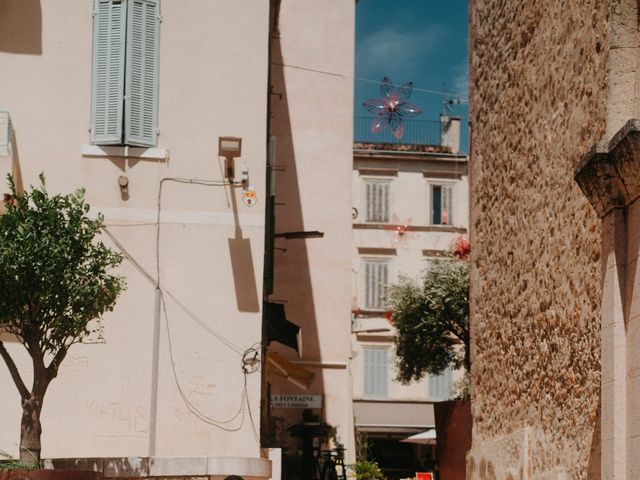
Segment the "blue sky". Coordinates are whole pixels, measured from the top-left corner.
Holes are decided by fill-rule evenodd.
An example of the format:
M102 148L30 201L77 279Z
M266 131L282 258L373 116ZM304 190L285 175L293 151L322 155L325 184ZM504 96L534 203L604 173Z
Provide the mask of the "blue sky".
M361 105L364 100L379 96L379 84L357 79L381 81L386 75L397 85L412 80L416 89L450 92L452 98L467 98L468 73L467 60L467 31L468 9L467 0L359 0L356 7L356 48L355 115L370 115ZM445 96L414 90L410 101L422 108L423 112L417 119L428 120L438 119ZM462 149L468 152L467 104L453 106L452 114L462 116Z

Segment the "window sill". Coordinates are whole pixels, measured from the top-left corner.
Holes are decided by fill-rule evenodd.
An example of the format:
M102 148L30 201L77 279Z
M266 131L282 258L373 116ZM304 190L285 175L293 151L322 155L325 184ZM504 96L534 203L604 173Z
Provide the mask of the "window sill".
M81 155L87 157L122 157L148 159L166 161L169 157L169 150L164 148L147 148L141 147L97 145L81 145Z

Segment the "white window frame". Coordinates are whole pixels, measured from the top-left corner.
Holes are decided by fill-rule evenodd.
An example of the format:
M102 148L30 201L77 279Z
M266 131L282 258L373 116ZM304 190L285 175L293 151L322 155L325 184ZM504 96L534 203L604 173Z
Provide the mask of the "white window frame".
M380 311L383 312L387 309L387 303L384 296L386 296L387 286L393 282L393 262L391 257L385 256L368 256L361 258L361 284L362 282L361 293L362 305L364 310ZM378 282L378 288L382 289L384 293L378 306L378 301L373 304L369 302L369 281L367 273L367 265L373 263L386 264L387 268L386 275L386 282L382 283L382 281Z
M364 345L362 352L363 398L368 399L388 399L390 366L390 348L386 346L375 345ZM369 355L378 355L385 359L382 363L373 365L367 362Z
M362 177L362 201L364 216L364 221L367 223L390 223L392 200L392 186L393 178L385 177ZM370 211L368 197L368 187L373 184L386 185L387 190L386 207L386 217L379 220L375 219L370 219Z
M457 182L428 181L427 185L428 225L445 226L454 226L456 219L454 213L456 202L456 190ZM433 223L434 216L433 187L450 188L451 190L451 203L448 213L447 223ZM441 217L442 215L442 199L441 201Z

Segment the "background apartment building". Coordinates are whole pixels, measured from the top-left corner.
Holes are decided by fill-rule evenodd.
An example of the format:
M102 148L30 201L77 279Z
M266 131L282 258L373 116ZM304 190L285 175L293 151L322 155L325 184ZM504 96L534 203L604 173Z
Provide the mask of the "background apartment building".
M401 442L409 437L435 428L433 402L450 399L452 383L460 374L449 370L438 376L427 376L422 380L405 386L395 381L393 338L394 330L386 297L387 287L404 275L420 282L424 271L432 261L445 261L456 238L468 232L468 157L460 149L460 118L442 115L440 121L418 120L407 121L405 136L399 141L387 132L373 134L370 130L371 118L356 117L353 148L352 275L352 341L353 357L351 365L355 427L361 445L367 443L370 456L378 461L386 475L395 478L411 476L436 458L433 446Z

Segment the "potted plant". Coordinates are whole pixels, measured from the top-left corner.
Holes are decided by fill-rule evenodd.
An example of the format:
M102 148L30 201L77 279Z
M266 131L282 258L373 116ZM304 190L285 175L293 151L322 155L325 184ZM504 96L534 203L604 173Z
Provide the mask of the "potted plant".
M124 287L124 278L108 273L122 261L122 256L93 239L102 231L103 219L100 214L95 220L88 217L89 205L85 203L83 189L68 195L50 195L46 190L44 177L40 174L41 186L19 194L10 176L9 181L12 195L6 203L6 212L0 216L0 332L10 335L25 347L32 361L32 386L27 386L8 348L0 340L0 353L20 394L22 409L19 459L22 463L12 467L36 467L40 465L42 428L40 420L45 394L72 345L79 342L91 332L91 320L100 318L104 312L112 310L118 296ZM1 478L17 478L16 468L3 471ZM27 475L21 472L22 478L44 478L34 471ZM64 478L77 478L69 470Z
M378 465L375 461L359 460L350 467L352 471L355 476L356 480L380 480L384 478L384 476Z

